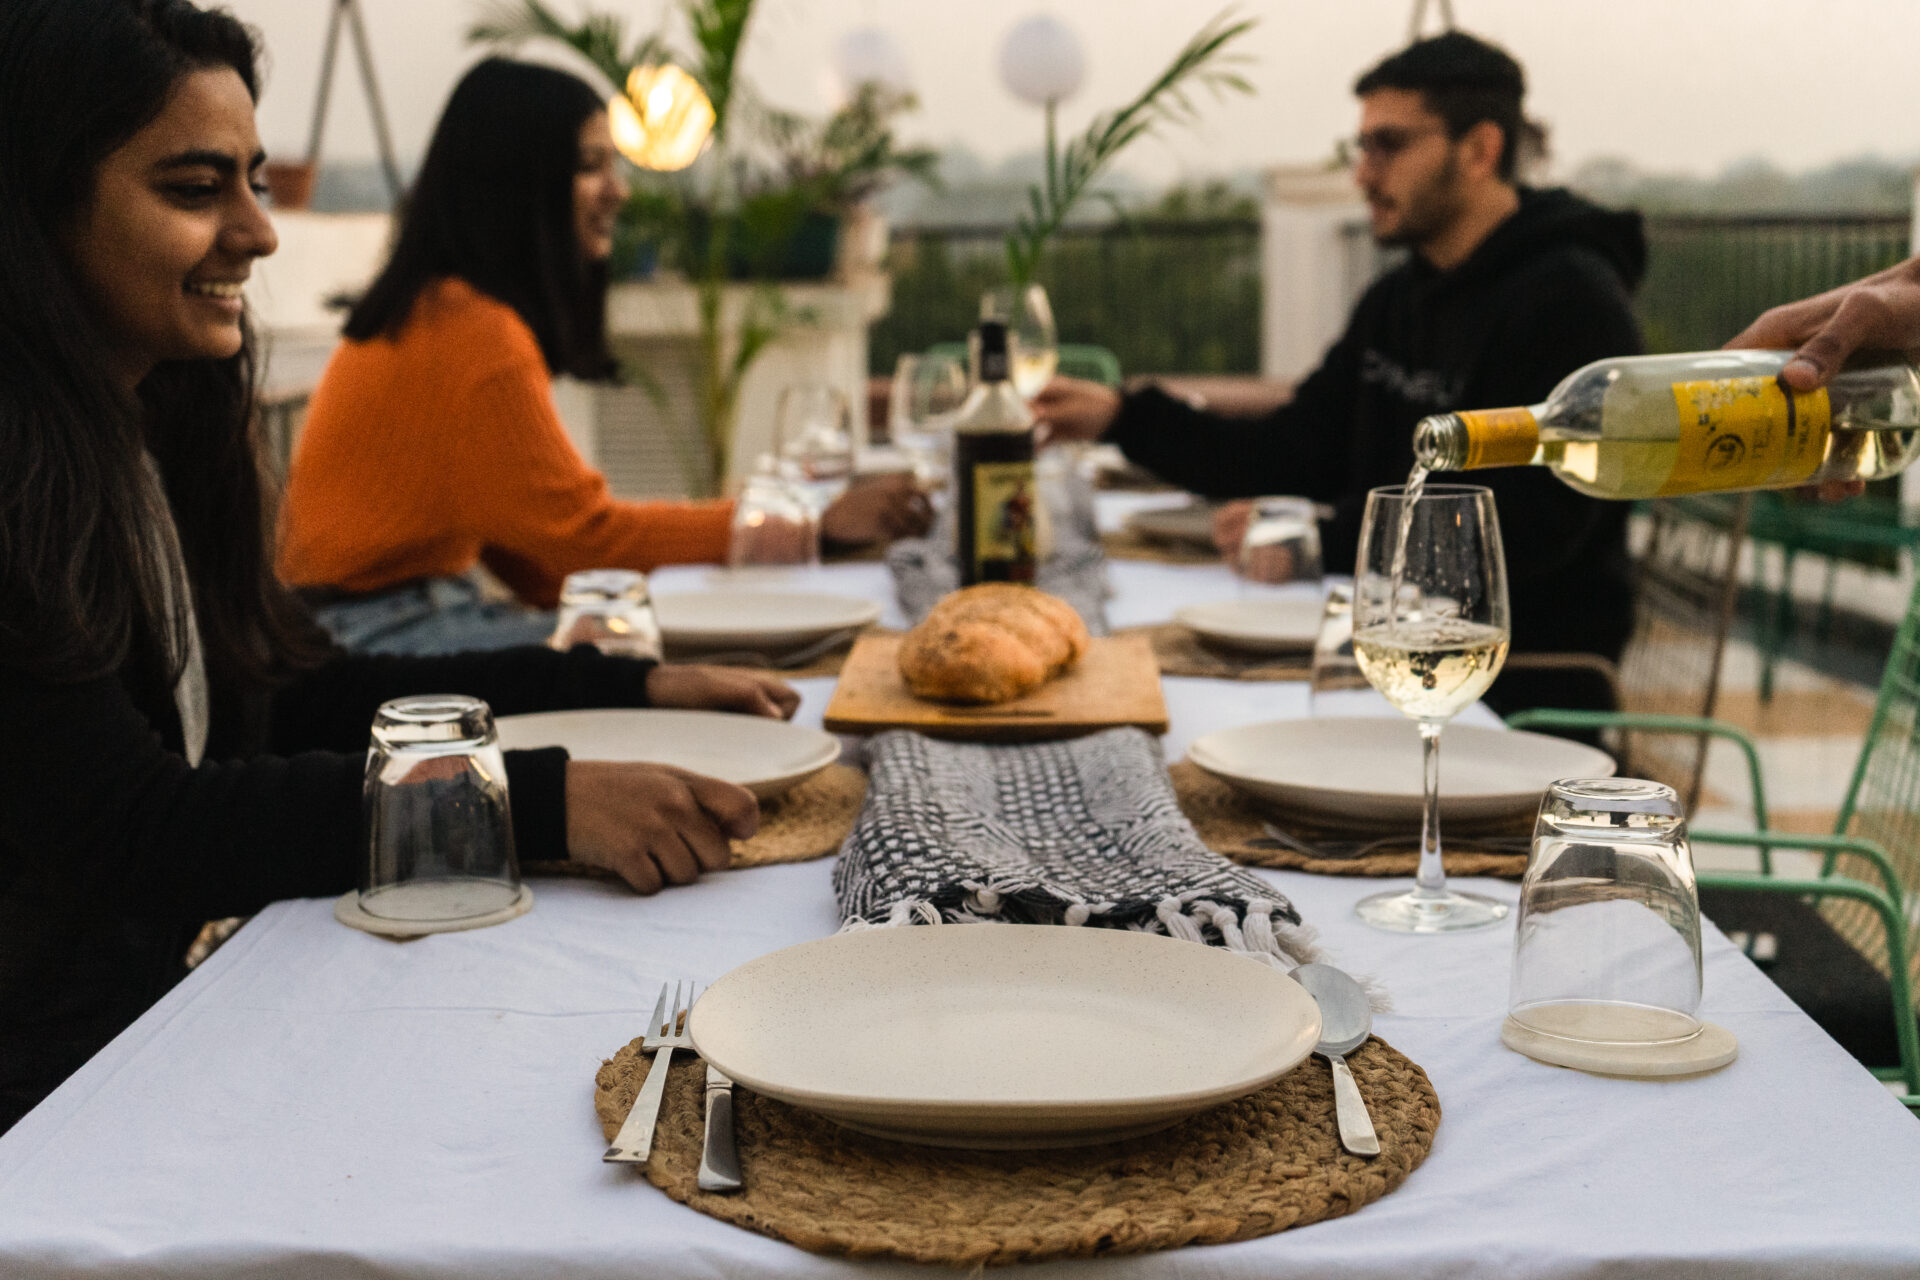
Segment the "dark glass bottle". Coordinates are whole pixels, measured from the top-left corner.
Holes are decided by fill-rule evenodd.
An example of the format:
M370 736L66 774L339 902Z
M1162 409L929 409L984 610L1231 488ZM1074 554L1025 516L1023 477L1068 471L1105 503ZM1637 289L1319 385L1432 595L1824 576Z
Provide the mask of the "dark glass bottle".
M978 330L974 387L958 413L954 428L954 450L957 547L961 585L997 581L1034 583L1037 566L1036 551L1039 495L1035 480L1033 417L1009 379L1008 335L1004 323L984 320Z

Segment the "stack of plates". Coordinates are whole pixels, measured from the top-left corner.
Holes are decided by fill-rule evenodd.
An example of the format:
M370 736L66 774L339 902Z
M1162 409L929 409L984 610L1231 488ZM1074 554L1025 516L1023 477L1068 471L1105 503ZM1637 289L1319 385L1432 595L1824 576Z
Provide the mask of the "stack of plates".
M1147 540L1213 549L1212 524L1215 505L1202 501L1196 501L1183 506L1149 509L1135 512L1126 518L1125 527L1135 535Z
M1201 768L1262 801L1332 824L1419 825L1423 808L1422 747L1416 725L1406 719L1328 717L1268 722L1215 732L1197 739L1188 747L1188 758ZM1558 737L1454 724L1442 736L1440 806L1443 821L1485 822L1509 819L1533 812L1548 784L1563 778L1613 776L1616 764L1605 752Z
M1300 1064L1318 1039L1321 1023L1315 1001L1287 975L1223 950L1130 930L979 924L866 930L804 943L755 959L715 981L693 1008L688 1029L700 1056L755 1092L817 1112L859 1132L930 1145L996 1149L1056 1147L1110 1141L1146 1133L1260 1088Z

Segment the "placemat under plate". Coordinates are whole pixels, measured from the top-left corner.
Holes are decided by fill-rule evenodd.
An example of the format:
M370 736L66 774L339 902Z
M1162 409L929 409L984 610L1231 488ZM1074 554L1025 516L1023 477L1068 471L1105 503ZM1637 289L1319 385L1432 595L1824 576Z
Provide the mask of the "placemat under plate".
M792 665L785 665L788 656L780 652L761 653L739 649L709 650L668 646L668 658L675 663L719 665L766 672L784 679L797 679L838 676L859 634L899 634L889 628L873 625L862 629L857 635L849 635L827 652ZM797 645L790 648L788 653L807 650L812 645Z
M1045 1151L977 1152L901 1144L859 1135L811 1113L735 1088L736 1132L745 1189L727 1196L702 1192L695 1185L702 1147L704 1063L675 1060L645 1177L671 1197L709 1215L819 1253L891 1258L961 1267L1136 1253L1249 1239L1353 1212L1396 1189L1430 1152L1440 1115L1439 1101L1423 1070L1376 1037L1348 1057L1382 1145L1378 1158L1353 1157L1339 1146L1328 1064L1314 1057L1271 1085L1154 1134L1120 1143ZM647 1061L636 1038L599 1068L594 1106L608 1141L616 1133L643 1081Z
M1395 838L1394 843L1362 856L1311 857L1299 851L1275 845L1265 826L1269 820L1308 845L1329 840L1351 841L1357 837L1354 829L1335 829L1310 817L1264 808L1243 793L1188 761L1180 761L1169 768L1179 804L1206 846L1242 864L1346 876L1412 876L1418 867L1419 831L1396 832L1384 829L1369 834ZM1451 824L1442 825L1442 858L1447 875L1518 878L1524 874L1528 858L1525 852L1494 851L1474 845L1475 837L1528 836L1533 826L1532 812L1489 826L1482 824L1458 832Z
M866 795L866 774L860 769L835 763L782 795L761 805L761 825L752 838L732 841L734 869L816 859L836 852L852 828ZM569 860L530 860L521 867L527 876L564 876L591 878L616 878L612 872Z
M1244 680L1308 680L1312 673L1312 653L1308 648L1296 652L1256 653L1237 651L1208 644L1189 628L1178 623L1166 623L1119 629L1116 635L1145 635L1151 644L1161 675Z

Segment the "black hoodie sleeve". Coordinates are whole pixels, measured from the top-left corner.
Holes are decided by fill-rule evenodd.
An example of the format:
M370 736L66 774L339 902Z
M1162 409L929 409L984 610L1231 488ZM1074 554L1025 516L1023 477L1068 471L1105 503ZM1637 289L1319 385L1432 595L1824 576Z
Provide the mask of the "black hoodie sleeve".
M1298 387L1288 403L1261 417L1237 419L1197 409L1153 386L1127 395L1104 439L1118 446L1129 459L1170 483L1211 498L1239 498L1279 492L1300 494L1318 501L1332 501L1349 482L1349 445L1340 425L1353 421L1353 391L1358 385L1359 318L1365 301L1353 320L1316 369Z

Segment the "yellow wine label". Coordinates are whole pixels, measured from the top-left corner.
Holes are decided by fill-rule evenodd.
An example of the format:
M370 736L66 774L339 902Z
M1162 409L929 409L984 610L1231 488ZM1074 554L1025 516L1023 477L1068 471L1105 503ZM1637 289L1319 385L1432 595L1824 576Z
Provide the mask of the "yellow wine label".
M1826 389L1791 394L1774 377L1754 376L1673 383L1672 388L1678 416L1679 446L1674 466L1659 491L1662 496L1697 492L1789 487L1804 482L1817 470L1824 456L1830 428L1830 405Z
M1507 408L1490 410L1461 412L1457 415L1465 426L1467 435L1467 454L1462 470L1496 467L1525 465L1531 461L1538 447L1539 439L1538 422L1528 408Z
M976 463L974 469L974 556L976 567L984 562L1025 561L1031 563L1036 553L1036 500L1034 466L1031 461Z

